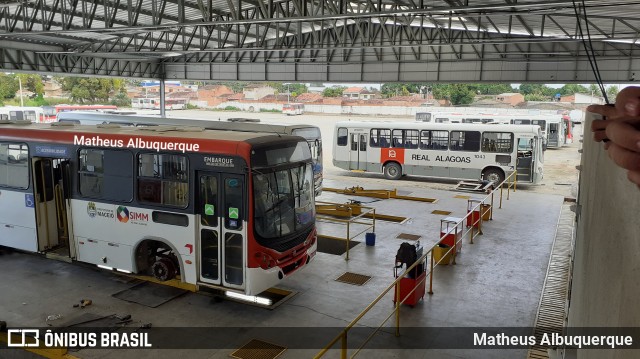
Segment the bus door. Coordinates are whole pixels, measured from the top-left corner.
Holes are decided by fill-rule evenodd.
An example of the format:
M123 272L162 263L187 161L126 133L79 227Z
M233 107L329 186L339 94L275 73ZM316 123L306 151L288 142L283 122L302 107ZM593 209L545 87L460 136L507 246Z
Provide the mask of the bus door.
M69 240L70 236L69 216L70 210L69 200L70 196L70 164L68 160L56 158L33 157L32 162L34 185L34 206L36 214L36 221L39 251L51 253L53 257L60 256L62 259L76 257Z
M367 143L368 135L361 133L350 133L350 170L367 170Z
M199 187L197 213L200 219L199 237L199 281L231 288L241 289L245 287L246 249L246 235L245 204L246 200L243 195L245 184L244 176L235 174L206 172L199 174Z
M516 165L517 177L517 181L528 182L533 182L534 166L537 152L536 145L536 139L532 138L518 138L517 143L517 160Z
M547 146L550 147L558 147L561 145L559 140L561 133L561 124L559 123L549 123L548 138Z

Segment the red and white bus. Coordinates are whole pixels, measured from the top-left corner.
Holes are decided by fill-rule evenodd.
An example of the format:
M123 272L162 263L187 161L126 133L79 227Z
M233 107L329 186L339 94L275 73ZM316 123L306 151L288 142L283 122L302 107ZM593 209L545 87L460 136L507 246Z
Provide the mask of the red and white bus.
M361 172L365 171L383 173L387 179L398 180L404 175L414 175L445 178L464 179L475 179L484 178L497 184L502 182L508 175L517 170L517 181L539 184L543 177L543 145L540 127L536 125L514 125L504 124L492 125L482 124L450 123L349 121L336 123L333 153L333 163L336 167Z
M304 113L304 104L300 103L285 103L287 104L283 104L282 111L283 114L290 115L300 115Z
M125 126L135 126L174 125L204 128L214 130L279 133L287 135L300 136L306 139L310 148L313 164L315 195L318 196L322 193L323 171L322 140L320 130L317 126L304 124L290 124L262 123L259 119L231 118L226 121L213 121L178 118L166 118L128 115L124 116L116 116L108 114L79 112L62 113L58 118L58 122L69 122L77 124L86 124L93 125L113 123Z
M152 276L161 281L173 280L197 287L208 287L234 294L255 296L296 272L312 260L317 250L312 162L309 147L303 138L270 133L244 132L160 126L142 128L117 126L113 124L93 126L82 125L14 124L1 123L0 131L0 245L59 258L93 264L107 269Z
M53 106L43 106L44 113L46 122L55 122L58 114L62 112L77 111L92 111L101 112L117 110L117 106L113 105L55 105Z

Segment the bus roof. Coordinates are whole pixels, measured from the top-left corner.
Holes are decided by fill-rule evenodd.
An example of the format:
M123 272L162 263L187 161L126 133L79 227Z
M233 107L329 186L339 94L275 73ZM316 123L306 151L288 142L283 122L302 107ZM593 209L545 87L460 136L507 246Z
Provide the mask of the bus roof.
M411 122L387 121L342 121L336 123L335 127L360 128L366 128L368 129L386 127L392 129L414 129L419 130L423 129L436 130L461 130L490 131L496 131L498 130L512 132L529 132L538 134L540 130L539 125L522 125L500 124L478 124L456 123L437 123L413 121Z
M222 130L212 130L194 127L178 126L132 127L122 127L114 124L108 125L47 124L23 123L10 122L12 123L0 123L0 138L21 141L47 141L62 143L73 143L75 136L111 136L115 138L130 138L137 137L141 138L171 141L178 139L201 143L216 141L237 142L246 142L252 144L257 144L277 138L288 139L303 139L296 136L286 136L264 132L233 132Z
M225 121L199 120L179 118L166 118L150 116L140 116L124 115L120 116L112 114L108 114L88 112L63 112L58 115L58 122L79 122L84 124L107 123L129 123L135 125L175 125L200 127L213 130L220 130L244 132L257 132L287 134L292 132L292 130L312 127L316 128L317 126L302 124L278 124L254 122L234 121Z

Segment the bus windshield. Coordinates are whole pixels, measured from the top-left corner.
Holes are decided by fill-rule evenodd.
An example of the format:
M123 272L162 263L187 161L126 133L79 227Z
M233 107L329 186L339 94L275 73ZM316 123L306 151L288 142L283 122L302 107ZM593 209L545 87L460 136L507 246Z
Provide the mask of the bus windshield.
M292 168L276 170L269 173L255 173L253 177L255 231L258 237L264 240L277 238L290 235L305 229L312 223L315 215L313 184L313 173L311 167L307 162Z
M305 142L301 142L273 145L263 148L254 148L252 157L253 177L254 216L256 240L262 245L272 247L278 243L268 243L271 240L279 238L286 241L294 234L307 229L314 223L315 214L314 195L314 183L310 149Z

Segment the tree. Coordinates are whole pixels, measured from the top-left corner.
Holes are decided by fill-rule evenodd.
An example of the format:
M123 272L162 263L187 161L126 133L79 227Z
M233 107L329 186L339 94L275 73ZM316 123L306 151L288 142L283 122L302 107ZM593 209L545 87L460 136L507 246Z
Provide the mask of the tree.
M566 84L558 90L559 93L563 95L572 95L576 93L587 94L591 94L590 90L584 86L577 84Z
M131 100L127 95L126 91L121 91L111 100L111 104L120 107L130 107L131 105Z
M451 84L449 93L450 97L450 100L453 105L461 105L470 104L475 96L475 93L471 90L470 90L468 86L464 84Z
M445 84L437 84L439 85L434 85L431 87L431 91L432 95L435 99L443 99L450 100L451 95L450 86L451 85Z
M549 101L549 97L542 94L536 93L532 93L524 96L525 101Z
M547 86L542 84L534 84L526 83L519 86L519 92L526 96L527 95L534 94L543 96L552 97L557 93L559 93L559 90Z
M2 73L0 73L0 103L5 99L9 99L14 98L18 90L18 82L15 76Z
M38 95L44 95L44 84L42 76L35 74L17 74L16 77L19 78L22 83L23 90L27 90L32 92Z
M510 93L515 91L510 84L502 83L491 83L487 84L470 84L469 86L472 91L479 94L486 95L496 95L504 93Z
M338 97L342 96L343 92L346 88L347 87L341 86L334 86L329 88L325 88L322 94L325 97Z
M610 100L611 101L615 101L615 99L619 91L619 89L617 86L613 85L611 86L609 86L606 90L607 96Z
M111 94L115 92L119 93L125 90L125 82L120 79L98 78L65 77L60 79L60 82L63 90L70 93L70 99L75 102L82 103L103 103L108 102Z
M391 97L405 94L407 95L411 93L419 93L421 84L417 83L409 83L405 84L399 83L386 83L381 86L381 92L384 97Z

